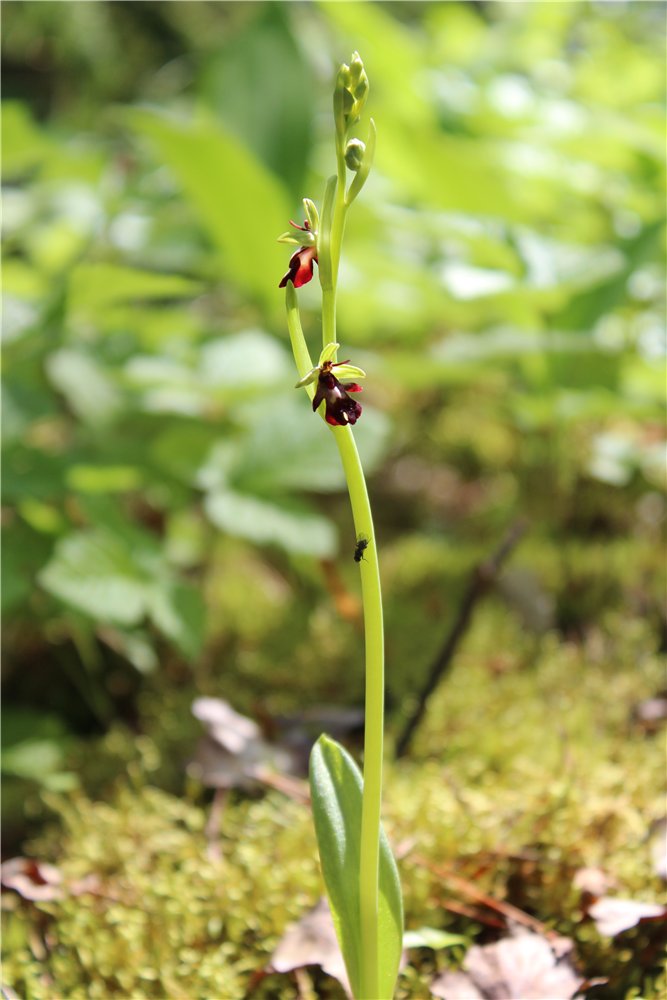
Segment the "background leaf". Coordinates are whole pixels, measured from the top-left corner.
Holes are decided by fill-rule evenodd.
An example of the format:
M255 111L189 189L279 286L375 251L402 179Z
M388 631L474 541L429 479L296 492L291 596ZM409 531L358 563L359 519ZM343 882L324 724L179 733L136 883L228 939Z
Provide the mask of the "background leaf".
M280 181L268 171L236 137L211 116L202 114L188 122L151 111L135 109L126 114L133 129L153 142L160 160L172 170L206 233L221 253L220 262L225 274L246 293L265 301L270 297L277 301L277 285L284 269L284 250L275 242L290 214L288 198ZM276 274L276 291L267 281L267 275Z

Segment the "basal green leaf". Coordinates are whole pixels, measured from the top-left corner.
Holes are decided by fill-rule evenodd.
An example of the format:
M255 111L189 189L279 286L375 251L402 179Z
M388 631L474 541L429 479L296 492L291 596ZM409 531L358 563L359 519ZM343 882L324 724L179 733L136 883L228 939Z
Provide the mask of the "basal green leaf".
M359 878L362 799L362 777L352 758L338 743L322 735L311 752L310 779L314 818L323 875L338 937L354 996L359 997L361 966L361 935L359 901ZM379 982L382 1000L390 1000L394 992L402 947L403 917L401 890L396 865L387 840L382 830L380 847L379 898Z

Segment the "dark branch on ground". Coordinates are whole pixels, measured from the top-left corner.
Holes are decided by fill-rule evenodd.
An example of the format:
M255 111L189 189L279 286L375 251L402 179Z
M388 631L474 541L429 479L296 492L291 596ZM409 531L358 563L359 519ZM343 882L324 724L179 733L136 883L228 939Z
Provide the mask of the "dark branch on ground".
M423 689L419 694L416 706L405 724L396 744L396 758L405 756L409 745L415 731L425 713L428 701L452 663L454 655L470 623L476 605L494 584L504 563L516 547L527 530L527 522L518 520L509 530L495 552L486 560L475 567L459 608L457 617L441 649L433 662Z

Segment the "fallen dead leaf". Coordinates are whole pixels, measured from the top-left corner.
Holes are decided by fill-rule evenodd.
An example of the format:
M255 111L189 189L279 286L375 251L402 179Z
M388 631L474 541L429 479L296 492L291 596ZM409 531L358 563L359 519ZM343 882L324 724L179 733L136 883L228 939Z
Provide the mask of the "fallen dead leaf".
M581 867L574 873L573 882L574 887L580 890L583 896L588 898L589 902L602 896L616 885L615 879L603 869L598 867Z
M32 901L46 901L64 898L65 892L62 882L62 875L59 869L50 864L32 859L20 857L15 857L3 862L0 868L0 878L4 887L17 891L22 898Z
M352 995L342 955L338 943L329 906L326 899L322 899L296 923L289 927L278 944L271 957L269 964L269 971L284 973L294 971L309 965L316 965L342 985L348 996Z
M437 977L431 984L431 991L433 996L450 1000L486 1000L486 995L481 993L476 987L468 974L455 971L446 971Z
M645 699L635 705L632 712L632 719L647 735L654 734L667 723L667 695L662 691L659 695Z
M667 907L657 904L613 897L603 897L588 908L588 914L595 922L598 931L602 936L614 937L630 929L643 922L667 920Z
M582 976L577 973L569 958L572 951L572 943L569 939L557 938L556 946L541 935L520 929L515 935L489 945L471 947L466 956L461 973L446 971L437 977L431 985L432 995L445 1000L546 1000L571 1000L578 994L583 982Z
M0 867L0 879L4 887L15 891L24 899L35 902L54 900L90 894L116 899L117 895L104 891L100 878L96 873L90 873L79 878L66 880L58 868L48 863L36 859L17 857L4 861Z
M212 739L233 754L242 754L248 747L261 738L261 732L259 726L252 720L238 713L225 700L209 697L201 697L194 701L192 707L193 714L206 728Z
M188 773L210 788L252 787L262 780L260 775L267 772L292 773L292 758L289 752L264 740L256 722L238 713L223 699L203 697L195 700L192 707L193 714L206 728L207 732L198 745L195 756L188 766Z

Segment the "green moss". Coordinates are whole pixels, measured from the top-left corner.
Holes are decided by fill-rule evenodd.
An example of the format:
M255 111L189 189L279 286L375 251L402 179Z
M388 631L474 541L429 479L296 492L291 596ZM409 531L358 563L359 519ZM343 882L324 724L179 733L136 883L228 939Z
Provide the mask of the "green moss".
M655 946L648 927L609 942L584 921L572 880L577 867L599 864L616 879L618 896L649 900L659 898L660 887L652 872L647 830L660 814L664 759L660 742L646 737L631 721L632 706L661 685L663 664L650 651L653 639L646 622L608 615L605 629L591 630L585 643L564 643L553 633L536 642L500 604L491 601L480 611L451 672L432 699L415 741L412 760L386 765L386 825L394 844L412 845L401 862L408 926L438 925L479 940L484 927L447 909L449 901L470 902L440 874L450 870L500 899L507 899L574 939L586 974L610 976L607 998L623 998L635 988L645 997L658 995L657 969L639 960ZM100 749L127 763L129 777L102 803L79 794L49 800L58 818L25 853L54 861L70 884L94 875L94 891L47 903L29 903L6 894L4 979L23 997L48 1000L55 994L69 998L243 997L253 972L263 967L284 928L315 902L321 889L310 815L307 809L273 793L256 800L232 795L221 820L222 861L210 860L205 835L206 807L151 787L179 730L166 721L160 750L156 711L153 738L107 737ZM401 979L398 998L423 998L433 972L464 957L461 949L449 953L416 952ZM291 998L297 994L289 977L273 975L257 987L258 998ZM315 973L314 996L340 996L339 989ZM167 719L186 711L185 690L162 715Z
M94 876L95 889L62 901L20 905L15 898L7 919L6 943L12 951L5 961L5 977L21 995L47 1000L56 988L58 996L96 998L119 997L155 998L234 997L243 995L249 974L264 965L283 929L317 898L319 886L314 839L306 811L279 797L240 803L224 816L222 835L222 861L211 861L206 850L204 810L149 787L135 791L122 787L112 803L94 803L81 797L58 801L62 825L56 837L48 836L32 845L32 853L43 857L47 851L59 866L67 883ZM31 924L48 928L49 948L46 963L30 951L27 931Z

